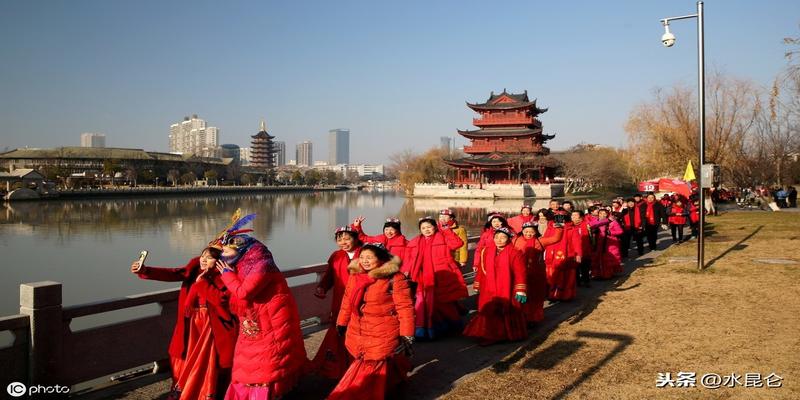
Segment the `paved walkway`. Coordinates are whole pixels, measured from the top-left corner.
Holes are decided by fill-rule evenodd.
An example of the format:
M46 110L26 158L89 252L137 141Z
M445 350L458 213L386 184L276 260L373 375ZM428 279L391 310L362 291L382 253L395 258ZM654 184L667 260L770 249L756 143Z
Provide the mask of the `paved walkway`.
M404 399L434 399L448 392L463 379L486 368L509 365L543 342L558 325L568 320L571 325L577 323L595 309L604 293L608 291L619 290L633 271L653 261L670 242L668 232L661 231L659 237L659 250L651 252L625 262L625 274L605 281L592 281L592 288L579 288L577 298L571 302L545 303L545 320L530 332L530 337L526 340L518 342L497 344L485 347L477 346L475 342L463 337L446 338L435 342L415 344L414 369L408 382L399 389L396 397ZM285 399L323 399L337 382L310 376L302 379L300 385ZM120 397L124 399L164 399L169 386L169 381L165 380L129 392ZM326 331L310 334L305 341L307 351L309 355L314 355ZM636 250L632 249L631 254L636 254ZM471 297L473 308L475 299ZM505 358L502 364L497 363Z

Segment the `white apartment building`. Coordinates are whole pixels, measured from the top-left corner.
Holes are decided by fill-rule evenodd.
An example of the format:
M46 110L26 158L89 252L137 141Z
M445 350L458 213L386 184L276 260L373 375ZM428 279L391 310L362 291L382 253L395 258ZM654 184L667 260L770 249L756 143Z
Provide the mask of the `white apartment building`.
M93 133L82 133L80 137L81 139L81 147L103 148L106 146L105 142L106 136L105 134Z
M183 121L170 126L169 140L170 152L186 154L193 154L204 157L213 157L217 155L219 146L219 136L220 130L215 127L207 126L206 120L200 118L195 114L190 117L185 117Z

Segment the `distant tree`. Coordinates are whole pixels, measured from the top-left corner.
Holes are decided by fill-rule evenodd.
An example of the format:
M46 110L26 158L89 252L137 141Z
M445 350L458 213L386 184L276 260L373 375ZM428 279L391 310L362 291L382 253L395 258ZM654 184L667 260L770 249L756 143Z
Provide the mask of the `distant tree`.
M136 169L132 167L129 167L124 170L124 176L126 180L130 185L135 186L136 186L137 182L137 179L138 175Z
M323 175L322 178L322 182L329 185L335 185L341 183L338 178L336 172L331 170L326 170Z
M245 185L249 186L253 183L253 179L252 175L246 173L241 175L240 180L243 185Z
M210 181L216 182L218 177L218 173L214 170L213 169L209 169L204 172L204 177L207 181L212 182Z
M625 151L608 147L585 144L579 144L563 152L552 155L561 162L560 173L565 179L565 193L589 193L598 191L631 188L635 183L635 179L628 174L627 158Z
M167 178L172 184L173 186L177 186L177 183L181 176L180 171L176 169L172 169L168 171Z
M121 167L119 161L115 159L105 159L103 162L103 175L110 177L112 184L116 183L115 182L115 177L116 173L121 171Z
M413 193L413 188L416 183L441 183L446 182L451 169L443 160L447 153L439 147L431 149L420 155L415 154L414 152L408 149L401 151L390 156L392 163L390 166L390 173L396 176L404 190L408 193Z
M631 112L625 128L629 136L628 148L631 156L631 174L638 179L644 179L665 176L682 176L687 163L690 159L695 166L699 166L699 145L696 94L692 87L685 85L676 85L668 90L656 89L653 100L639 105ZM736 168L748 135L758 117L758 91L752 82L714 73L706 82L706 133L705 148L706 162L720 165L724 175L729 175Z
M153 184L156 177L155 173L152 170L148 169L146 170L142 170L139 175L139 179L146 183L148 183Z
M321 180L322 178L320 172L314 169L309 169L304 175L304 180L306 185L313 186L317 185Z
M296 170L292 173L291 177L291 181L293 185L300 185L304 184L304 177L301 171L297 170Z
M197 180L197 176L192 172L188 172L181 175L180 180L184 185L194 185Z

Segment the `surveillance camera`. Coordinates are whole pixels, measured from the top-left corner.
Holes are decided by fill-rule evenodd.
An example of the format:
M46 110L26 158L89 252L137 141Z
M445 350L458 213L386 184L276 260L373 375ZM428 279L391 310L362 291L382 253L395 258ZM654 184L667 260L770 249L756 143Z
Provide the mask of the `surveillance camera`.
M669 25L664 25L664 30L666 31L661 37L661 42L664 46L665 47L673 47L671 46L675 44L675 35L671 34L673 33L669 31Z
M671 47L675 44L676 40L675 36L671 32L667 32L663 34L661 39L662 43L665 47Z

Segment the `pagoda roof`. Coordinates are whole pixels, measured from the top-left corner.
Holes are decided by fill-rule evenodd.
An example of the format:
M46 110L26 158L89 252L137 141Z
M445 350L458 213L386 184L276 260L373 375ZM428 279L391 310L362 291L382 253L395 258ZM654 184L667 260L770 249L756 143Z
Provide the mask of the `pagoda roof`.
M486 155L466 157L444 161L448 164L454 167L496 167L515 166L519 161L518 156L514 155L504 154L495 152ZM523 165L530 166L556 167L561 163L554 158L549 156L534 156L522 158Z
M263 131L260 131L256 134L251 136L251 138L256 139L274 139L275 137L276 136L269 135L266 131L262 130Z
M486 138L515 137L526 137L541 134L543 128L528 128L512 127L510 128L491 128L472 130L458 130L459 134L467 138L473 139Z
M526 89L522 94L518 94L508 93L504 88L504 91L498 94L491 92L489 99L483 103L472 103L466 102L467 106L474 110L502 110L524 108L533 108L536 114L547 112L547 108L541 109L536 106L536 98L532 101L529 100Z

